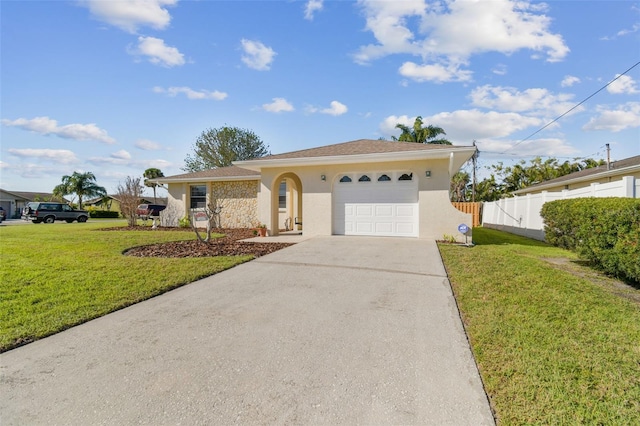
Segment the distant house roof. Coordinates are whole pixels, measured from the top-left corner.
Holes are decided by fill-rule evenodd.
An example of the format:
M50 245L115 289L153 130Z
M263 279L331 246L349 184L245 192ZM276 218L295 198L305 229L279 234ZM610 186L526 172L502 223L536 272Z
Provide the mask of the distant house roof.
M609 166L606 165L585 169L563 176L521 189L513 192L515 194L521 194L544 190L548 188L556 187L560 185L566 185L594 181L603 177L618 176L628 173L634 173L640 171L640 155L612 162Z
M18 199L22 201L50 200L58 200L68 202L66 199L58 197L54 197L52 193L38 192L16 191L11 191L5 190L0 188L0 191L4 192L4 193L12 195Z

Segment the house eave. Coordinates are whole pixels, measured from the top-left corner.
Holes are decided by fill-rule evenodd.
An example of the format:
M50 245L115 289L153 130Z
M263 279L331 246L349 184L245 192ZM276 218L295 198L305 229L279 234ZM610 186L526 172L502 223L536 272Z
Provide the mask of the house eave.
M518 195L530 193L537 191L543 191L550 188L581 183L609 177L625 175L626 174L640 172L640 165L634 165L623 168L608 170L602 172L576 178L564 180L559 182L543 183L533 186L521 189L513 192L514 195Z
M235 165L243 168L260 172L264 168L288 167L297 167L320 166L348 164L354 164L404 161L420 160L449 159L453 156L457 157L461 164L471 158L476 151L476 147L461 147L444 150L425 151L425 150L365 154L343 155L301 158L277 159L263 159L239 161L232 163Z
M150 179L149 182L161 184L178 183L200 183L218 181L218 182L241 181L248 181L252 180L259 181L261 176L226 176L224 177L208 177L186 178L165 179L165 178Z

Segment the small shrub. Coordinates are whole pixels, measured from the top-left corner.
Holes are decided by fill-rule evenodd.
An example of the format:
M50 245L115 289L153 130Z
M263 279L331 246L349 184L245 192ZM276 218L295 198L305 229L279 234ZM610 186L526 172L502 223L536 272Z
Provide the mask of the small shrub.
M448 234L444 234L443 236L443 240L441 241L448 243L456 243L457 241L456 237L453 235Z
M191 223L189 217L187 216L185 216L179 220L179 227L184 228L189 228L191 227Z

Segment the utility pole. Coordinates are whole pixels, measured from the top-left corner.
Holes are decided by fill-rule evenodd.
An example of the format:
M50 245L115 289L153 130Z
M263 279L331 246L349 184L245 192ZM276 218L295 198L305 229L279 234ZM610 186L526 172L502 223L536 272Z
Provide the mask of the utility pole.
M610 152L610 144L608 143L606 144L607 158L607 170L609 170L611 169Z
M472 185L472 202L475 202L476 186L476 177L477 159L477 155L478 153L477 148L472 157L473 170ZM476 140L473 140L473 146L476 147L476 142Z

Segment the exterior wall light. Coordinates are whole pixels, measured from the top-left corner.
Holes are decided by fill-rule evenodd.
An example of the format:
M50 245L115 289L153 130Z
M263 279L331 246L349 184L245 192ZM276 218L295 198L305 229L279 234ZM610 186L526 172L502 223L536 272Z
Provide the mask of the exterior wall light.
M432 171L428 170L425 172L425 176L428 178L432 177L431 176L431 172Z
M321 176L321 180L324 181L326 181L326 175L322 174Z

